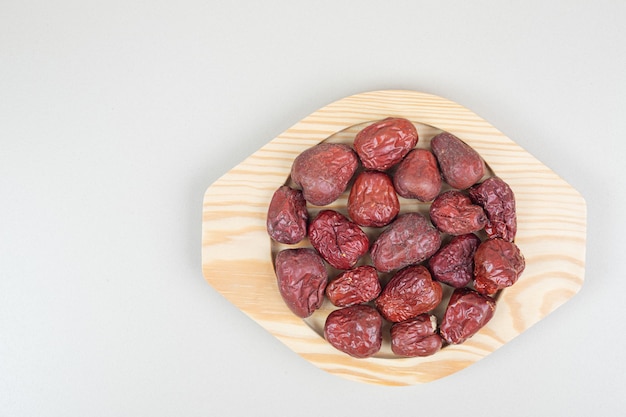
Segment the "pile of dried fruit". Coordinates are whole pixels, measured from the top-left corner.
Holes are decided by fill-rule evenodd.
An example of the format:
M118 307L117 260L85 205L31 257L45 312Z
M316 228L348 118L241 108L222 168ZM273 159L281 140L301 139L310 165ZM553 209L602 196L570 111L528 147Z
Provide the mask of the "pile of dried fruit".
M387 118L367 126L356 135L352 146L323 142L304 151L294 161L291 172L294 188L284 185L274 192L267 215L267 229L271 238L283 244L294 245L308 238L311 247L295 247L281 250L275 257L275 269L280 295L293 313L302 318L308 317L321 307L325 296L336 308L325 320L324 336L332 346L354 357L368 357L380 351L384 319L390 322L391 351L400 356L426 356L434 354L446 344L459 344L470 338L492 318L496 307L495 293L517 282L525 266L524 259L514 241L517 227L514 195L509 185L495 175L480 182L486 173L484 161L477 152L454 135L444 132L432 137L430 149L417 149L418 131L410 121L402 118ZM429 218L417 212L400 213L399 196L430 203ZM440 323L432 312L442 301L442 284L454 288ZM335 201L348 190L347 216L335 210L323 207ZM382 232L371 242L363 228L379 228ZM378 275L391 272L391 278L383 285ZM329 280L327 264L340 272ZM314 218L309 218L309 205L320 210ZM371 264L359 263L368 253ZM442 193L444 182L451 187Z

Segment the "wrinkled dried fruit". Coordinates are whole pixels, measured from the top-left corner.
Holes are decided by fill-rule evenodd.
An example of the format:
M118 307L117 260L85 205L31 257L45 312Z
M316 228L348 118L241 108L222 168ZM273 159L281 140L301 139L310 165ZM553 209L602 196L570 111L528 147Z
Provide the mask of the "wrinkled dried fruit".
M285 249L277 254L275 262L275 269L279 291L284 301L294 314L302 318L308 317L321 306L328 277L325 264L320 256L312 248L297 248L295 249Z
M373 355L380 350L382 343L382 318L378 312L372 307L365 305L356 305L336 310L329 314L326 320L324 328L324 335L327 341L335 348L351 356L358 358L365 358Z
M281 186L274 193L268 209L266 224L268 233L272 239L284 244L294 244L299 242L306 236L307 230L308 213L306 206L306 202L300 190L295 190L287 186Z
M362 129L356 136L354 142L354 147L364 167L368 169L383 171L399 163L402 159L411 149L415 147L418 141L418 133L414 125L408 120L401 118L387 118Z
M424 261L435 253L441 245L441 238L439 233L424 216L415 212L401 214L379 236L371 246L371 257L374 265L378 271L387 272Z
M501 238L511 242L514 240L517 230L516 206L514 194L508 184L498 177L490 177L480 184L469 189L469 196L473 202L483 207L488 219L485 228L487 235L491 238Z
M349 216L353 221L361 226L370 227L381 227L387 225L396 217L399 212L400 204L391 179L386 173L377 171L364 171L357 176L350 191L347 208Z
M441 302L442 296L442 289L441 284L432 280L430 273L423 265L414 265L405 268L399 271L392 277L379 296L375 301L376 306L384 318L393 322L400 322L417 316L432 310Z
M474 276L474 255L480 243L480 239L472 233L453 237L450 242L440 248L438 252L429 259L429 267L434 279L438 281L449 285L456 288L464 287L470 283Z
M306 318L322 305L325 295L337 309L328 314L324 327L324 337L335 348L357 358L370 357L381 349L383 323L390 323L391 349L395 355L409 357L433 355L445 344L462 344L487 324L494 315L496 300L490 296L514 284L524 270L525 261L518 247L513 243L517 230L515 199L511 188L501 178L493 177L478 183L485 176L486 166L479 154L459 138L447 132L440 133L431 140L430 149L417 149L418 131L408 119L390 117L367 126L356 135L352 145L324 142L305 150L295 159L291 169L291 182L277 189L271 199L266 218L267 231L274 243L297 244L307 237L312 248L285 249L276 255L275 270L280 293L287 306L299 317ZM430 203L429 217L416 212L400 213L400 200L398 196ZM443 283L454 288L438 329L437 318L431 313L442 303ZM324 207L338 199L351 184L344 213ZM387 284L382 288L378 273L393 273ZM340 270L332 281L328 281L329 265ZM318 215L309 222L309 206L320 206L311 210ZM370 247L368 236L362 228L376 238ZM373 266L368 264L368 249ZM442 236L448 241L443 247ZM368 228L385 228L378 231Z
M393 178L395 189L400 196L411 199L417 199L423 202L432 201L440 192L442 185L442 180L437 161L433 154L429 151L425 149L412 149L399 164Z
M342 144L327 143L323 142L306 150L295 158L291 171L291 178L302 189L304 197L310 204L321 206L329 204L337 199L346 189L348 184L355 172L358 165L358 159L356 154L349 146Z
M522 273L525 267L525 260L516 244L499 238L486 240L480 244L474 256L474 277L475 279L474 286L477 291L483 294L491 295L502 289L513 285L518 279Z
M381 292L381 286L377 272L373 266L367 265L363 265L341 273L326 286L326 295L331 303L338 307L345 307L368 302L376 298Z
M421 356L419 357L429 356L440 350L442 346L443 340L437 332L437 320L434 315L422 314L414 318L393 324L390 330L391 338L391 348L393 353L401 356L412 357Z
M459 235L476 232L482 229L487 224L487 218L481 206L472 204L469 197L458 191L450 190L439 195L432 203L430 209L430 217L432 222L440 231L454 235Z
M495 311L496 303L491 297L483 295L469 288L461 288L454 291L447 306L443 319L440 325L440 334L449 344L459 344L464 342L475 334L491 320Z
M349 269L353 267L361 256L368 252L369 246L369 240L367 236L356 223L351 221L339 212L332 210L322 210L309 225L308 233L311 244L329 264L338 269Z
M455 136L447 132L443 132L435 136L431 141L431 148L436 157L444 179L452 187L458 189L466 189L479 181L484 174L485 170L484 162L480 156L475 150Z

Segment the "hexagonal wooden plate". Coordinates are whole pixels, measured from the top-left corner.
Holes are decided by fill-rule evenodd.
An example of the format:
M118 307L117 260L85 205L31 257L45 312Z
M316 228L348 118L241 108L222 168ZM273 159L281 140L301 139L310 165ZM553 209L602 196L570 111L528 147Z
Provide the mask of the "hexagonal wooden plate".
M586 204L581 195L547 167L476 114L456 103L433 95L403 90L386 90L359 94L336 101L313 113L271 141L211 185L204 195L202 231L202 273L210 284L237 307L306 360L333 374L353 380L383 385L406 385L431 381L464 369L497 349L549 314L577 293L584 281L586 225ZM516 242L526 258L526 269L517 284L500 292L495 317L478 333L463 344L447 346L433 356L422 358L397 358L390 354L387 340L378 355L365 359L355 359L331 347L322 337L324 311L330 308L327 302L318 315L306 320L299 319L286 307L277 289L271 254L276 251L266 232L266 212L273 192L287 181L294 158L304 150L325 140L349 141L363 125L390 116L404 117L415 123L420 134L419 146L427 146L432 136L439 131L447 131L459 137L479 152L493 173L505 180L515 192L519 225ZM340 209L345 200L344 195L334 206Z

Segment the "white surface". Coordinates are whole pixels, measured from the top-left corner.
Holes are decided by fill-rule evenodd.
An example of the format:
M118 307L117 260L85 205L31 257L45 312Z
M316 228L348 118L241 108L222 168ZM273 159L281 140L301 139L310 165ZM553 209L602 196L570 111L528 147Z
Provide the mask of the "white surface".
M0 416L414 415L458 415L561 416L622 415L626 382L624 280L626 83L626 3L620 1L444 2L343 2L101 1L2 1L0 9ZM586 281L579 295L505 347L465 370L430 384L393 389L350 382L320 371L293 353L222 298L203 279L200 268L201 201L205 189L222 174L310 112L337 99L357 92L400 87L442 95L475 111L558 173L585 196L588 204L588 239Z

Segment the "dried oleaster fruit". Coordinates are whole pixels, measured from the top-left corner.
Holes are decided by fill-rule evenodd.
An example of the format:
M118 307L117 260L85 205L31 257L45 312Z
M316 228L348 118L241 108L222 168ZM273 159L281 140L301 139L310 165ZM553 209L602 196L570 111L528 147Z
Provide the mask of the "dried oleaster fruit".
M514 284L519 278L525 268L525 262L524 258L516 244L499 238L485 240L478 247L474 256L474 286L476 290L483 294L492 295L498 291Z
M441 244L441 238L439 233L424 216L415 212L410 212L398 216L379 236L371 246L371 258L376 269L382 272L387 272L424 261L434 254L439 248Z
M307 228L308 214L306 206L306 202L300 190L295 190L287 186L281 186L274 193L268 209L266 224L268 233L272 239L284 244L295 244L301 241L307 235Z
M437 320L434 315L422 314L414 318L401 322L393 324L390 330L391 340L391 348L393 353L400 356L412 357L421 356L419 357L429 356L437 352L441 349L443 341L441 337L437 332Z
M368 302L376 298L381 293L381 286L377 272L373 266L367 265L364 265L342 272L329 283L326 288L326 295L331 303L338 307L345 307Z
M308 317L322 305L323 299L328 277L326 267L321 257L312 248L295 248L283 250L277 254L275 262L275 269L279 291L284 301L294 314L302 318Z
M370 169L384 171L400 162L405 155L413 148L415 147L418 141L418 133L415 127L409 120L402 118L387 118L370 125L359 132L356 136L354 142L354 147L364 167Z
M378 352L381 348L382 344L382 326L383 322L382 318L376 309L367 305L362 304L335 310L330 313L326 320L324 328L324 335L327 341L335 348L351 356L358 358L363 358L371 356Z
M348 145L323 142L306 150L295 158L291 171L291 178L302 189L304 197L310 204L321 206L329 204L337 199L346 189L358 166L358 157Z
M429 268L435 280L457 288L463 287L471 283L474 277L474 255L480 243L480 239L475 235L471 233L454 237L429 259Z
M473 204L469 197L458 191L454 190L450 190L437 196L431 205L429 212L431 220L440 231L454 235L460 235L479 231L484 227L487 222L487 218L481 206Z
M399 164L394 174L393 180L395 189L400 196L411 199L417 199L423 202L431 201L440 193L442 186L442 180L437 161L434 155L429 150L423 149L412 149Z
M512 242L515 238L517 230L517 224L516 207L514 194L508 184L498 177L490 177L481 183L470 188L469 193L470 198L474 203L483 207L487 215L487 223L485 227L485 231L490 238L500 238Z
M400 204L391 179L386 173L377 171L364 171L357 176L350 191L347 208L349 216L353 221L361 226L368 227L381 227L387 225L399 214Z
M430 311L434 309L442 300L442 289L441 284L433 280L428 270L423 265L414 265L405 268L399 271L392 277L383 290L380 295L375 301L376 306L384 318L392 322L400 322Z
M357 263L358 259L368 251L369 247L369 240L367 236L357 224L351 221L339 212L332 210L321 210L309 226L309 238L312 245L329 264L338 269L348 269L353 267Z
M440 334L449 344L461 344L474 335L490 321L494 314L496 303L491 297L481 294L469 288L459 288L454 291L449 301L442 321L440 325Z
M435 136L431 141L431 148L437 159L444 179L448 184L454 188L461 190L469 187L478 182L484 174L485 170L484 162L480 156L475 150L455 136L448 132L444 132Z

